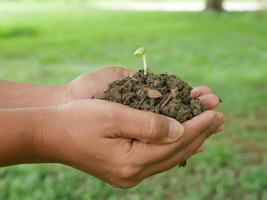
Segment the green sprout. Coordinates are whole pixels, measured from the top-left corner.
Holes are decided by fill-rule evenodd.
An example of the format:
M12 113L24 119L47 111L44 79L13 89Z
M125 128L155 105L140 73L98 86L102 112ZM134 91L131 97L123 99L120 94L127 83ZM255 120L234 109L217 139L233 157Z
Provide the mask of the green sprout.
M143 47L140 48L135 51L135 56L140 57L142 56L143 60L144 73L146 76L148 69L146 56L145 52L146 54L146 49Z

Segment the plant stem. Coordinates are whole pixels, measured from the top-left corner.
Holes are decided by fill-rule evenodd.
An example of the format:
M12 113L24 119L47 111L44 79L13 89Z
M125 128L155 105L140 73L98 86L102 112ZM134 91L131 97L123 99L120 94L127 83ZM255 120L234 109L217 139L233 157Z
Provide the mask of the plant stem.
M143 58L144 70L144 74L147 75L147 71L148 67L147 66L147 61L146 56L144 53Z

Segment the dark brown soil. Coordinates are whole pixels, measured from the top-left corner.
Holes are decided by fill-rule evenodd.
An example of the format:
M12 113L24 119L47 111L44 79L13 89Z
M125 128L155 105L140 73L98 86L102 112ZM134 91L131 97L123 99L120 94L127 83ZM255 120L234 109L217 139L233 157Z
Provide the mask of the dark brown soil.
M147 111L151 111L157 113L162 114L175 119L180 122L184 122L191 119L205 110L203 106L200 104L200 100L197 98L193 98L190 96L192 88L189 84L183 81L178 77L173 75L162 74L158 75L151 73L146 74L145 76L143 71L139 71L132 77L128 77L122 80L118 80L110 84L108 89L105 93L105 97L104 99L109 101L123 104L141 110Z

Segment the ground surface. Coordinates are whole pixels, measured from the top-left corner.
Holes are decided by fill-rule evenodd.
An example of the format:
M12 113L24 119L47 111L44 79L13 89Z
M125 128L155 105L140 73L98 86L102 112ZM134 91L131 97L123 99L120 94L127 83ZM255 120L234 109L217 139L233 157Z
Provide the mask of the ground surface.
M188 166L184 169L176 168L166 173L150 178L135 188L130 190L115 189L96 179L69 168L58 165L34 165L22 166L0 169L0 199L11 200L29 200L34 199L45 200L78 199L127 199L131 200L154 199L181 199L185 200L228 199L245 199L250 200L267 199L267 109L266 105L267 93L267 44L266 40L267 30L267 12L249 13L236 13L218 15L213 13L167 13L103 12L91 11L78 6L74 7L63 6L60 10L49 11L45 10L38 11L25 9L21 11L2 8L0 3L0 79L7 79L16 81L38 83L62 83L70 80L79 74L112 63L123 65L135 70L139 68L140 62L133 55L134 50L140 46L146 46L148 50L149 62L152 70L157 73L174 72L194 85L210 85L213 89L225 101L221 109L225 114L227 119L226 131L213 137L205 146L204 153L196 156L188 162Z

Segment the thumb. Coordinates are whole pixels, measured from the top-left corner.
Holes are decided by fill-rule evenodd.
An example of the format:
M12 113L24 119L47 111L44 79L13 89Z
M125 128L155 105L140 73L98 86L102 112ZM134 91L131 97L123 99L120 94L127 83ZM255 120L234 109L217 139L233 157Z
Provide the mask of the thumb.
M123 115L119 115L122 117L118 117L119 121L118 130L120 137L135 139L145 142L152 143L171 143L176 141L180 139L184 133L184 127L177 121L173 119L154 113L150 112L146 112L122 106L123 107L122 111Z

